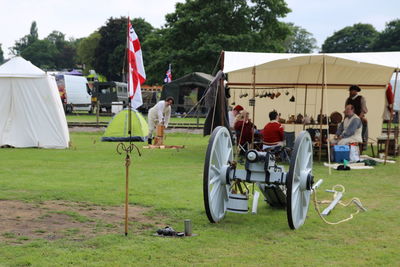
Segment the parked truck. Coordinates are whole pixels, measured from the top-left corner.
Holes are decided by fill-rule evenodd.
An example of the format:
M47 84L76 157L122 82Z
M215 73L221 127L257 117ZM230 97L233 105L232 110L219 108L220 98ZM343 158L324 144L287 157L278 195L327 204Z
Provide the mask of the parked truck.
M100 111L104 110L104 108L107 113L111 113L112 102L121 102L124 108L128 106L128 97L127 84L122 82L117 82L113 81L107 82L98 82L96 81L91 84L92 97L91 100L93 107L97 107L98 101L99 103Z
M78 76L62 74L57 74L55 76L61 99L66 113L70 113L75 110L76 111L82 110L90 112L92 111L91 100L91 91L88 86L88 82L86 78L82 76Z

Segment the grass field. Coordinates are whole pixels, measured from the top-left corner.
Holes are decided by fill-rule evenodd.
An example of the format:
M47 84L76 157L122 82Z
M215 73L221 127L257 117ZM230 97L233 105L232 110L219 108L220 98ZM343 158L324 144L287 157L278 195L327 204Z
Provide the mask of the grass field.
M67 121L70 122L96 122L96 116L79 113L76 113L79 115L67 115ZM172 117L170 120L171 123L196 123L198 119L194 118L184 118ZM110 116L100 116L99 119L100 122L108 122L113 118ZM200 124L204 123L205 119L206 118L199 118L199 122ZM144 114L146 120L147 120L147 116L148 115Z
M208 137L190 134L177 133L168 135L167 144L186 145L184 150L142 150L142 157L133 155L130 184L130 204L143 207L150 222L141 224L132 218L128 237L123 236L123 226L116 223L109 233L85 237L78 226L65 229L65 237L57 239L34 238L0 230L0 266L185 266L189 265L244 266L398 266L400 260L399 193L400 187L399 164L379 165L373 170L354 170L347 172L334 171L330 177L327 169L319 164L314 165L314 176L325 179L321 189L330 189L333 185L342 184L347 188L343 201L358 196L369 211L358 214L351 221L338 225L326 225L319 219L311 203L305 225L294 232L287 227L286 211L270 209L260 198L258 215L228 214L220 224L210 224L205 214L202 193L202 177L204 158ZM78 203L103 207L122 206L124 199L124 156L115 152L116 143L99 143L101 133L71 133L72 148L65 150L26 149L0 149L0 211L5 200L18 200L34 205L55 201ZM192 219L193 230L198 236L190 238L160 238L151 236L160 225L169 225L182 232L184 219ZM355 208L337 207L328 218L333 221L347 217ZM75 218L77 224L91 219L77 212L62 214ZM332 195L321 190L318 194L319 199L330 199ZM37 233L47 229L31 229Z

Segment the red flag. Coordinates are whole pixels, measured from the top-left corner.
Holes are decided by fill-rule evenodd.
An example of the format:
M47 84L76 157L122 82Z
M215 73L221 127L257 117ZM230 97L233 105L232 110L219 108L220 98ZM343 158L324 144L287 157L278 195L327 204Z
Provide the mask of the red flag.
M141 90L141 85L146 81L146 76L143 63L141 46L138 37L135 32L128 17L128 69L128 85L129 95L131 102L132 109L136 109L143 104Z

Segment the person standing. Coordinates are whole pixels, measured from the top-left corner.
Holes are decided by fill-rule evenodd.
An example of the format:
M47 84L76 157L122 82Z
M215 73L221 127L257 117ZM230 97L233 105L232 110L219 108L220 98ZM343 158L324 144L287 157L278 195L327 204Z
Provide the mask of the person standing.
M231 129L234 129L235 120L237 116L244 108L240 105L236 105L232 110L228 112L229 120L229 124Z
M391 119L391 114L393 114L394 95L391 84L389 83L386 90L385 105L384 113L383 116L383 120L387 122Z
M174 103L174 98L172 97L168 97L164 100L159 101L156 105L149 109L148 116L148 127L149 131L148 138L148 143L151 144L152 140L152 136L153 132L158 124L162 124L167 128L168 126L171 114L171 107Z
M365 116L368 111L366 104L366 101L364 97L358 94L361 90L359 86L355 85L353 85L349 87L349 96L346 101L345 106L350 105L354 106L354 113L361 119L362 125L362 141L364 144L368 142L368 124L367 120ZM365 150L368 146L364 146Z

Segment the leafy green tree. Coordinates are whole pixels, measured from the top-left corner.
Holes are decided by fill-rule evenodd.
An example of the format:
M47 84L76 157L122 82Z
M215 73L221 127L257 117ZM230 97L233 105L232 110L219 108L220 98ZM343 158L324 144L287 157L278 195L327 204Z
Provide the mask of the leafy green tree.
M37 24L36 21L33 21L30 28L30 34L26 37L28 37L28 45L33 43L39 39L38 32Z
M10 52L15 55L20 55L23 50L33 43L38 40L38 30L37 25L35 21L34 21L31 23L30 32L28 35L26 35L17 41L16 40L14 46L10 48Z
M316 39L312 37L312 34L310 33L305 29L299 26L297 26L292 23L288 23L291 33L287 38L285 41L286 52L289 53L312 53L315 49L319 48L316 45Z
M374 27L370 24L364 24L361 23L346 27L336 32L331 36L327 38L322 46L322 52L326 53L351 52L367 52L373 50L373 44L375 40L378 36L378 33Z
M77 46L77 55L78 59L77 60L81 63L85 65L85 70L87 71L91 69L94 69L95 53L96 48L98 45L101 36L99 32L96 31L87 37L82 39Z
M45 39L53 43L57 48L57 49L61 50L64 46L66 42L65 38L65 34L61 33L63 32L56 31L52 31Z
M21 56L30 61L35 65L43 69L55 69L56 67L55 61L54 59L58 52L57 47L53 43L48 40L37 40L26 48L21 51Z
M197 71L211 73L216 63L221 50L248 51L279 52L285 52L284 41L290 32L288 26L284 23L279 21L278 18L284 17L290 10L283 0L253 0L249 1L243 0L222 0L218 1L208 0L188 0L184 3L177 3L175 12L166 15L166 22L165 27L150 34L142 46L144 52L151 51L145 59L146 72L149 83L162 83L168 64L172 62L174 77L178 77L190 72Z
M378 36L374 44L373 45L375 51L400 51L400 19L396 19L398 20L394 20L387 23L385 28Z
M37 25L34 20L31 25L29 34L16 41L14 46L10 50L15 55L20 55L29 60L34 64L42 68L49 69L72 69L76 64L76 44L75 40L65 40L65 34L58 31L51 32L47 37L42 40L39 39Z
M23 50L28 47L28 35L25 36L16 41L13 47L9 48L10 52L14 55L20 55Z
M4 56L2 48L2 44L0 42L0 63L1 65L4 61Z
M96 47L94 55L95 57L93 65L96 71L104 75L109 79L114 80L122 80L122 75L125 63L124 60L126 60L125 53L127 33L127 17L113 18L112 17L105 23L107 24L99 29L100 38ZM153 27L143 19L139 18L135 18L131 22L142 44L144 42L148 34L153 31ZM143 54L145 59L145 53Z
M53 31L44 39L51 43L56 47L57 51L54 55L54 62L55 68L60 69L70 69L74 67L75 65L76 52L76 48L74 44L74 42L70 42L66 40L65 39L65 34L62 33L58 31Z

